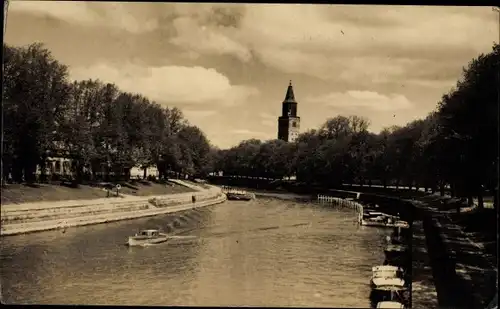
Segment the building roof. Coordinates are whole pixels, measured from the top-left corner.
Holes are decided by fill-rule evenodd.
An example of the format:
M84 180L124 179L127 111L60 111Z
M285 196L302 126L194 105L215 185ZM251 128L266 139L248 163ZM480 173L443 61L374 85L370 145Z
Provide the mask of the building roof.
M285 96L284 103L298 103L295 100L293 88L292 83L291 79Z

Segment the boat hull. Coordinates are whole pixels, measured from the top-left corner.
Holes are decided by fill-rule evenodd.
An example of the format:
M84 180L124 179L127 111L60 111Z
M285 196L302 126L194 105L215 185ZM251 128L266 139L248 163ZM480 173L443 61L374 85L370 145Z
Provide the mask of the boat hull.
M410 296L410 292L408 287L403 288L396 286L384 286L380 287L372 288L370 295L370 300L374 305L382 301L398 301L404 305L409 303Z
M127 244L129 246L144 246L158 244L168 241L171 237L164 235L161 236L149 238L139 238L141 237L133 236L129 237Z
M386 228L390 228L395 227L391 224L388 224L381 221L363 220L365 219L361 220L361 225L365 226L378 227Z
M384 251L386 258L391 259L396 258L403 257L409 253L408 247L407 247L403 245L388 245L384 250Z
M227 196L227 200L244 201L249 201L253 199L253 198L251 195L247 194L241 194L227 193L226 196Z
M404 229L410 227L406 224L400 224L390 223L386 223L382 221L366 220L362 219L360 223L361 225L366 226L376 227L389 228L399 228Z

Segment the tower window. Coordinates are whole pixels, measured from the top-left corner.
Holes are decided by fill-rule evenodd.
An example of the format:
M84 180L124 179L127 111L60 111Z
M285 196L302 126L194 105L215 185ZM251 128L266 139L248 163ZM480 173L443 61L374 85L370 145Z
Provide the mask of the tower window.
M293 122L292 123L292 127L296 127L297 125L295 121Z

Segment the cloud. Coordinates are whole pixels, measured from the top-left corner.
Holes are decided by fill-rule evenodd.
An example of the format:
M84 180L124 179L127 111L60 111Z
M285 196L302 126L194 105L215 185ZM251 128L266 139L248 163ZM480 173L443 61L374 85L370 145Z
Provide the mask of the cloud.
M455 7L328 5L300 4L227 4L104 3L65 1L13 1L11 9L31 14L47 15L70 22L91 27L109 27L137 34L156 31L163 40L183 50L179 53L191 60L198 60L205 55L230 55L246 63L256 60L283 72L305 74L331 82L341 80L363 83L389 83L408 78L424 80L416 85L425 85L425 79L419 72L426 69L433 80L448 80L450 76L441 76L440 72L448 72L452 75L460 74L458 69L473 56L490 48L493 41L497 40L497 14L487 7Z
M154 30L158 28L158 20L154 19L139 19L141 6L141 3L127 3L127 5L112 2L104 3L97 3L74 1L13 1L9 6L9 10L16 12L22 12L35 15L48 16L72 23L89 27L107 27L119 29L133 33L140 33Z
M370 83L374 81L380 83L397 81L403 78L416 78L419 70L427 69L435 80L443 78L439 73L445 71L457 74L456 68L469 59L488 48L496 38L497 15L488 8L469 8L398 6L357 6L341 5L337 6L284 4L240 5L238 22L231 26L223 26L209 22L210 16L214 15L212 7L196 4L184 5L193 8L205 8L198 14L185 14L174 23L178 33L172 42L183 48L207 55L231 54L245 62L256 57L265 64L286 73L300 73L331 81L341 79L350 81ZM237 5L227 5L231 10Z
M288 4L112 3L65 1L12 1L11 5L13 26L7 30L8 44L22 45L37 41L45 42L56 58L70 65L71 77L79 79L95 78L116 83L122 90L140 93L159 102L176 105L184 110L188 119L196 124L200 123L221 144L255 136L275 137L280 105L286 86L276 86L292 78L297 85L302 131L320 124L328 117L343 113L356 114L369 117L376 128L392 124L401 124L417 115L425 115L456 82L464 65L479 54L489 52L493 41L497 41L497 14L488 7L436 7ZM214 111L222 112L223 117L213 121ZM143 67L128 63L132 58ZM240 104L248 104L249 108L241 108ZM231 128L241 128L232 133ZM261 93L251 86L258 86ZM68 24L53 21L62 20Z
M315 97L308 98L307 101L321 104L327 106L348 110L367 109L374 111L395 111L408 109L413 107L412 103L403 95L397 94L384 95L373 91L365 91L351 90L343 93L335 92Z
M86 2L77 2L69 1L65 2L47 1L21 1L9 1L9 11L14 12L21 12L36 15L47 16L88 26L93 25L99 20L99 16L90 10Z
M202 54L229 55L234 55L242 61L246 62L251 59L251 54L247 47L240 43L232 39L219 29L214 29L203 25L194 19L187 17L181 17L174 20L173 25L177 33L178 34L169 41L173 44L182 47L191 53Z
M185 103L193 105L220 106L232 106L242 104L249 98L258 94L258 90L252 87L243 85L233 85L226 76L211 68L175 66L153 67L145 68L131 64L125 64L118 68L102 63L90 67L70 68L70 74L73 79L80 80L92 78L98 78L103 81L115 83L121 90L142 94L153 100L160 102L170 102L181 104Z

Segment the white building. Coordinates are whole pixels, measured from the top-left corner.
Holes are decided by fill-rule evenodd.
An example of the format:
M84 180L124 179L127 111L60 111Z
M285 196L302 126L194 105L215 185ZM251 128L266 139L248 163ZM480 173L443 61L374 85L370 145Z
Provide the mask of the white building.
M140 167L132 167L130 171L130 175L132 179L136 179L138 178L142 179L144 175L144 169ZM151 176L153 176L157 178L159 177L159 173L158 169L154 166L153 166L146 168L146 177Z

